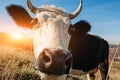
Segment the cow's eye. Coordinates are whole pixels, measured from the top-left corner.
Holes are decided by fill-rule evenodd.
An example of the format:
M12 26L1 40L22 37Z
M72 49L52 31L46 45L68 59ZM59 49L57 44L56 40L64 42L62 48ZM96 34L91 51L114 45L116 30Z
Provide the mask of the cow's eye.
M40 24L37 18L35 18L31 21L31 25L32 24L34 29L39 27L40 25Z
M34 18L31 22L31 23L33 26L37 24L38 23L38 19L36 18Z

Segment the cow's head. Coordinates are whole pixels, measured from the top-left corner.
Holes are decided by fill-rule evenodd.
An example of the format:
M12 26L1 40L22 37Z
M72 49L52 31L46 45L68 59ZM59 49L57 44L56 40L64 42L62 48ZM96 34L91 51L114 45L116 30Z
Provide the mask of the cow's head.
M80 4L78 8L71 14L69 14L65 12L61 9L57 8L53 6L43 6L39 8L34 7L30 1L31 0L27 0L27 5L30 10L35 14L35 18L31 18L24 8L23 8L20 6L12 5L7 7L7 9L10 15L11 15L18 25L24 27L29 28L33 30L33 37L34 53L36 60L35 65L35 69L39 70L40 72L41 78L45 80L64 80L65 78L64 74L70 73L69 72L69 68L70 70L72 60L71 59L71 55L68 49L68 44L70 39L70 35L69 31L71 24L71 19L75 18L81 11L82 7L82 1L80 0ZM51 77L55 76L54 77L54 78Z

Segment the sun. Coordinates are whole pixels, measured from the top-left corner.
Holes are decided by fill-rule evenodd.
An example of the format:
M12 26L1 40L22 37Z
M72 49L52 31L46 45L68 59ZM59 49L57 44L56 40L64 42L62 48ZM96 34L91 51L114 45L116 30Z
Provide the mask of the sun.
M14 37L12 38L18 40L22 39L22 35L20 34L16 34L12 35Z

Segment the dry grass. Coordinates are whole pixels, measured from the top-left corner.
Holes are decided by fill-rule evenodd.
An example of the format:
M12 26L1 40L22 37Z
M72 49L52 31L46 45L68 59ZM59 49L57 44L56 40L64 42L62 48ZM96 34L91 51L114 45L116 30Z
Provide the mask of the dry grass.
M16 48L4 47L0 47L0 80L40 80L40 78L37 74L33 69L34 61L34 59L35 61L34 56L32 51L24 50Z
M120 60L116 59L114 59L114 61L111 67L110 72L110 80L120 80ZM119 57L120 55L120 48L118 48L118 50L116 49L117 47L113 48L110 48L110 59L113 59L113 57L116 51L117 50L117 52L115 56L115 57ZM111 62L110 63L111 65Z
M114 62L111 69L110 70L110 80L120 80L120 62Z
M27 50L23 49L25 50L18 48L8 47L4 46L0 46L0 80L40 80L40 78L38 74L34 71L33 67L35 59L33 53L33 51L31 50ZM112 69L110 71L110 80L120 80L120 62L114 62L112 66Z

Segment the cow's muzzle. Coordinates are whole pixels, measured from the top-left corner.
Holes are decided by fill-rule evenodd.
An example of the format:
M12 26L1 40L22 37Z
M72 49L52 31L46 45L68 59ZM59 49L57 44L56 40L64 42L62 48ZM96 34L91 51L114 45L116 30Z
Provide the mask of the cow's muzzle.
M47 74L53 74L57 75L68 74L72 63L72 60L71 53L67 51L59 50L54 50L44 49L42 53L41 52L36 62L35 67L36 68L40 71Z

